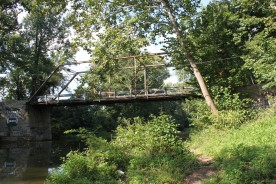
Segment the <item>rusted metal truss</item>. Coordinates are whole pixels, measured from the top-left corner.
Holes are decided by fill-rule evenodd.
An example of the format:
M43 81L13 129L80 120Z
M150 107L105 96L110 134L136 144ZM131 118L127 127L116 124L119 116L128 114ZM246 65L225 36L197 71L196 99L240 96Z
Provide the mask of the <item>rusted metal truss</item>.
M185 96L192 93L185 93L181 90L174 93L171 92L170 88L156 89L148 89L147 82L147 73L146 68L153 67L167 67L170 65L161 63L137 66L135 58L145 57L149 57L165 55L167 54L162 52L162 53L143 54L139 55L127 56L119 56L114 59L125 59L134 58L134 66L130 67L123 67L120 69L134 69L135 80L135 84L134 89L130 91L128 95L119 95L125 93L121 91L109 92L100 92L96 100L100 101L105 100L103 101L111 100L108 98L112 96L113 101L117 101L120 99L122 99L118 101L126 101L137 99L147 99L151 98L152 99L163 98L163 99L171 97L181 96ZM51 102L55 102L55 104L63 103L64 105L65 101L61 98L66 98L61 94L78 75L83 73L87 73L88 71L77 72L64 66L83 64L84 63L91 63L91 68L95 68L96 64L92 63L89 61L78 61L80 62L75 62L60 64L56 68L47 78L34 94L29 98L28 103L31 104L42 105L42 104L46 105ZM57 95L39 96L38 95L47 83L53 76L55 74L60 70L64 70L69 72L73 74L73 75L69 80L62 88ZM139 90L137 90L136 79L137 68L144 69L144 89L142 90L144 94L139 94ZM94 103L95 99L84 97L83 101L89 100ZM66 100L66 103L72 102L73 95L72 95ZM161 93L152 93L152 91L164 91ZM103 94L107 94L110 96L108 97Z

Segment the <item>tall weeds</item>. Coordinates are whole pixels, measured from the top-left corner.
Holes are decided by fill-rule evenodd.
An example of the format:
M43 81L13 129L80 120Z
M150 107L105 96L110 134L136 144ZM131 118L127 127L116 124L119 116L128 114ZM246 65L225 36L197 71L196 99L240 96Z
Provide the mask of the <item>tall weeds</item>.
M219 171L212 179L206 183L229 183L233 184L248 183L276 183L276 108L273 107L258 114L259 118L243 124L237 129L217 129L213 127L210 127L191 135L190 146L199 150L203 153L214 157L215 161L215 165Z

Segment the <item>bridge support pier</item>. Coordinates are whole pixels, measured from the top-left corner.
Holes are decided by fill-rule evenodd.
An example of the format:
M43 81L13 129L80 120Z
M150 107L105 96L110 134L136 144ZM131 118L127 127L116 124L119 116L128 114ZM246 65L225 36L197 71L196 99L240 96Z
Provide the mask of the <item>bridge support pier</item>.
M50 112L50 108L48 107L41 107L27 106L28 112L28 122L30 127L30 131L32 139L36 141L49 140L53 139L52 138L51 129Z
M37 141L52 140L51 129L50 113L51 107L47 107L34 106L26 105L26 101L13 101L5 103L0 102L0 141L6 142L21 141Z

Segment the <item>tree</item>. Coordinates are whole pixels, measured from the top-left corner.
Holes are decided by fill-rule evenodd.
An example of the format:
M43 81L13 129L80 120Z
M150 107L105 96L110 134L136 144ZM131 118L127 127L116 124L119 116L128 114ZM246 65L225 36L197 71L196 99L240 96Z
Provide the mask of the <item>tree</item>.
M26 71L24 71L24 67L26 69L24 61L28 59L27 58L29 52L27 45L25 41L19 32L20 28L20 24L18 23L17 18L18 14L22 11L22 8L17 1L7 0L0 3L1 7L0 14L1 14L0 29L0 57L1 61L0 65L2 72L8 73L7 79L2 79L1 87L5 93L2 98L9 96L9 98L22 99L26 97L26 89L24 83L28 83L28 80L26 78Z
M272 89L276 87L276 73L275 66L276 68L275 57L276 57L275 52L276 47L275 46L276 31L275 20L276 10L275 5L275 1L271 0L262 0L257 2L253 2L248 0L235 0L232 4L232 12L239 16L240 26L237 30L237 33L235 39L237 43L243 43L243 52L242 57L245 62L244 68L251 70L254 74L254 78L263 88L268 89Z
M208 85L213 89L220 88L220 87L229 88L234 92L240 87L252 84L252 72L249 70L243 67L244 63L243 59L241 57L243 53L243 43L238 44L235 42L235 38L238 31L237 30L240 25L239 16L231 12L230 8L230 2L215 2L211 3L198 14L195 19L192 20L191 25L187 34L192 47L196 51L194 55L199 63L201 63L201 71L205 78Z
M36 91L46 77L54 70L56 63L55 59L56 55L61 50L65 50L64 54L68 54L67 58L69 58L73 55L69 52L69 47L70 43L68 39L69 33L69 29L67 23L63 17L62 4L59 6L53 7L46 2L40 3L35 6L31 6L30 12L25 19L23 23L24 30L21 31L23 36L29 44L29 47L31 51L29 62L30 75L32 76L30 87L31 91L30 92L31 96Z
M17 15L19 14L19 10L17 7L17 3L12 0L6 0L0 2L0 61L1 59L0 66L2 71L0 72L4 72L7 68L7 64L8 64L7 60L10 54L9 53L11 52L7 46L9 38L18 30L19 26L17 20Z
M176 35L176 42L172 42L178 45L178 51L174 49L174 53L181 55L181 61L187 61L189 62L199 84L204 97L211 110L215 113L217 110L208 91L204 81L194 60L192 52L190 51L189 44L186 40L185 36L185 28L187 20L191 18L196 11L198 1L194 0L188 1L180 1L176 0L172 2L164 0L156 1L146 1L142 0L136 1L128 1L116 0L111 2L107 1L86 1L74 0L72 6L72 10L71 19L78 34L81 35L82 39L87 38L91 38L91 32L94 32L94 34L100 30L100 28L104 29L107 27L117 27L132 26L136 33L146 38L150 37L155 41L157 35L165 37L170 47L172 43L170 35ZM177 62L182 64L182 62Z
M1 13L3 14L3 23L1 20L1 28L2 36L0 39L1 43L1 53L0 57L4 62L1 63L1 67L8 72L9 81L9 85L4 87L8 88L9 99L25 99L34 93L59 62L64 62L56 58L61 58L65 60L73 56L74 49L70 48L69 35L69 27L64 17L66 2L40 1L41 0L29 1L5 1L2 5ZM21 24L18 24L17 20L18 12L25 10L26 15ZM55 86L61 81L61 75L53 80L52 79L45 89L51 86Z
M30 47L29 49L28 44L21 34L14 34L12 35L11 35L6 45L9 51L6 60L6 67L8 70L8 78L9 84L7 85L8 91L8 98L11 99L21 100L26 98L30 90L28 88L29 85L31 80L29 75L30 67L29 63L28 63L31 52Z

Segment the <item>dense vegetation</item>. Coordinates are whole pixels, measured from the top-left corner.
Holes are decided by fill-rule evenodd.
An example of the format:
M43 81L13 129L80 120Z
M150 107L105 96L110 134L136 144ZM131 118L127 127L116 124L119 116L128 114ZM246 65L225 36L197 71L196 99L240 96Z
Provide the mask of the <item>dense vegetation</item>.
M213 167L218 171L207 183L272 183L276 181L275 129L276 47L276 28L275 24L276 6L274 0L224 0L211 2L205 7L199 8L199 0L157 0L150 1L142 0L136 1L120 0L106 1L72 0L57 1L47 0L2 0L0 4L0 71L6 75L0 78L0 100L20 100L29 99L58 64L71 62L80 46L91 55L91 64L96 67L80 80L81 85L73 92L77 94L87 91L114 90L118 89L127 90L144 87L143 71L147 70L147 84L153 88L162 87L169 73L164 67L146 69L145 65L168 62L178 70L179 81L178 86L188 85L202 93L205 99L192 99L178 102L138 103L109 106L60 107L52 109L53 135L57 138L66 130L77 129L69 132L77 133L87 144L87 149L83 152L70 152L61 167L48 177L47 183L183 183L186 176L200 166L188 148L196 149L200 153L214 157ZM146 54L145 48L152 44L161 44L169 59L159 56L134 61L140 70L132 71L133 60L119 60L115 57ZM38 94L54 94L66 80L62 73L57 73ZM191 133L189 142L183 142L179 137L179 131Z
M172 118L166 115L161 115L157 117L152 116L147 123L142 118L126 119L122 119L122 125L118 126L115 138L108 142L82 129L77 131L82 138L85 138L89 148L84 153L75 152L71 152L60 169L56 170L47 180L48 183L98 183L122 183L126 182L131 183L180 183L184 178L193 168L196 164L195 157L185 148L183 143L178 136L178 132Z

